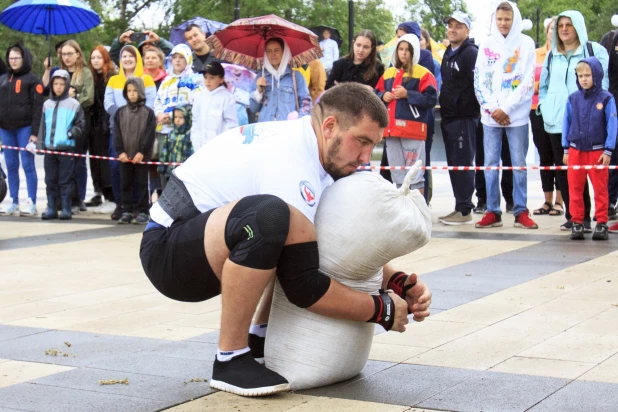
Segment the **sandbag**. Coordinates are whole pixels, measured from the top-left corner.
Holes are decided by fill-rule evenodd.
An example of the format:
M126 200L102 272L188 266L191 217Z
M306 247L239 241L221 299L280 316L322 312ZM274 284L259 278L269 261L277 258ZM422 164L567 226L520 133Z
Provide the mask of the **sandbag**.
M375 295L383 282L382 266L393 259L409 253L423 246L429 241L431 233L431 219L429 210L422 195L417 190L411 191L405 181L402 189L397 189L376 173L360 172L339 180L323 192L315 220L320 258L320 270L332 278L354 289ZM289 302L277 280L270 316L265 348L266 366L284 376L290 383L292 390L307 389L330 384L350 378L360 373L367 361L374 332L374 324L327 318L297 307ZM406 177L408 184L420 167L420 162Z

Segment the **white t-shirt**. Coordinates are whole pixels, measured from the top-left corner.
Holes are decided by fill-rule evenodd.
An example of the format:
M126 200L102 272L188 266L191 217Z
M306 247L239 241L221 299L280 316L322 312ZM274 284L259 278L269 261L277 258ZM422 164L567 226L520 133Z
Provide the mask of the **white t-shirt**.
M307 116L297 120L250 124L224 132L202 147L184 163L175 170L175 174L185 185L197 209L202 213L250 195L265 194L275 195L301 212L313 223L316 210L323 190L334 182L332 177L326 173L320 162L316 135L311 125L311 117ZM150 210L152 220L168 228L173 221L157 202Z

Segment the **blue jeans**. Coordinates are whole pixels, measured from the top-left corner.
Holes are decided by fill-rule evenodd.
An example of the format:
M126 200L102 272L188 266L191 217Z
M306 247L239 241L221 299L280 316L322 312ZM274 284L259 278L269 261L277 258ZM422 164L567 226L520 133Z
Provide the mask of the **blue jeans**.
M38 181L35 164L35 156L29 152L9 149L4 150L7 167L9 191L14 204L19 204L19 188L20 184L19 171L20 162L19 158L21 155L21 163L26 176L27 192L29 198L36 204L37 186ZM13 146L25 148L29 141L31 134L31 125L13 130L0 129L0 139L3 145Z
M86 196L87 188L87 177L88 179L87 169L86 158L82 157L77 157L79 158L75 158L75 169L74 167L75 183L76 183L78 196L80 201L84 201Z
M112 189L114 197L115 203L118 205L122 205L121 192L121 186L120 171L119 167L120 163L119 161L110 161L110 168ZM116 159L117 155L113 139L113 135L110 131L109 157L115 157Z
M494 127L483 125L484 133L484 144L485 166L499 166L500 162L502 145L502 131L506 131L511 156L512 166L526 166L526 158L529 142L529 129L527 123L526 125L515 127ZM513 200L514 204L513 215L517 216L527 209L527 170L515 170L513 173ZM487 198L487 211L501 215L500 202L499 171L495 170L486 170L484 173L486 182Z

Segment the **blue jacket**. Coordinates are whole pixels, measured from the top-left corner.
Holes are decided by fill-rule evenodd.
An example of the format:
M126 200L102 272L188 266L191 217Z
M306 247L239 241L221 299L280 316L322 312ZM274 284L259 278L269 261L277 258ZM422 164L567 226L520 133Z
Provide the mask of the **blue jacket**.
M589 151L604 150L604 154L611 155L615 147L618 120L617 118L615 101L612 94L602 89L603 69L598 60L594 56L580 60L590 66L592 72L594 84L592 88L587 90L583 89L577 80L579 90L570 95L567 102L563 124L562 143L564 153L568 154L569 147L582 151Z
M69 89L69 79L67 74L65 80L67 84L63 93L61 96L53 96L44 103L41 122L38 132L38 139L44 144L44 148L51 150L73 150L76 145L76 140L82 139L85 125L84 113L79 102L68 95ZM61 76L53 76L50 82L51 85L55 77L63 77ZM66 73L63 69L58 71Z
M539 86L539 104L536 111L543 115L545 131L553 134L562 133L564 113L568 96L577 90L575 67L580 60L588 56L587 46L588 36L584 19L580 12L570 10L559 14L556 19L556 25L561 16L569 17L574 25L581 45L567 57L558 50L558 35L556 30L552 41L552 58L548 72L548 52L542 69ZM602 88L607 91L609 86L608 69L609 58L606 48L595 42L591 42L592 49L596 58L600 61L604 73Z
M265 72L266 84L265 90L261 99L257 100L257 86L255 81L252 86L250 104L250 111L254 113L259 112L259 122L286 120L291 112L297 111L295 99L294 85L292 75L295 75L299 109L298 110L298 117L302 117L310 114L312 101L305 79L301 73L294 71L288 66L278 82L274 80L272 76L269 72Z

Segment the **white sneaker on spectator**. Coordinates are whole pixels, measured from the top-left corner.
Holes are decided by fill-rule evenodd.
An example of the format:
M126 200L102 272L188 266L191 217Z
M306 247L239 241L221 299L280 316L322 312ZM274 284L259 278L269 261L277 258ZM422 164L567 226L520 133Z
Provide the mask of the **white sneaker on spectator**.
M95 208L91 210L96 214L111 214L116 209L116 205L114 202L110 202L108 201Z
M13 215L19 215L20 213L19 205L17 204L12 203L8 206L6 206L2 208L0 208L0 215L4 215L8 216Z
M37 211L36 204L34 204L31 198L28 198L24 205L23 204L20 208L20 216L35 216L37 215Z

